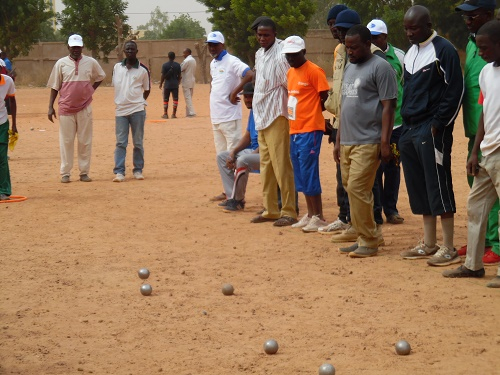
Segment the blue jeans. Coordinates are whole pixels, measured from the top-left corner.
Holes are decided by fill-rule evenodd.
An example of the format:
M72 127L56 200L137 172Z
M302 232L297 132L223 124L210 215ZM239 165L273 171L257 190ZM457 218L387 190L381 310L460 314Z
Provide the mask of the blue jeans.
M143 147L144 129L144 125L146 116L146 112L143 110L127 116L115 116L116 128L116 147L114 157L115 155L115 167L113 171L116 175L119 173L125 175L125 168L126 150L128 143L129 129L129 125L132 132L132 138L134 147L133 152L133 172L142 172L144 165L144 151Z

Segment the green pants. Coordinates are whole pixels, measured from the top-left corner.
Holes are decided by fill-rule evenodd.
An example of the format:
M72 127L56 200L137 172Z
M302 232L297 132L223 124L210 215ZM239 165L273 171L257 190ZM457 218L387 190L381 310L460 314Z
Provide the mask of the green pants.
M498 198L489 214L486 234L485 247L492 247L492 251L498 255L500 255L499 237L498 228L498 219L500 207ZM475 136L470 138L469 139L468 148L468 152L467 161L469 157L475 141ZM474 180L473 176L468 175L467 177L469 185L471 188ZM478 159L481 160L481 153L479 150Z
M10 174L9 170L7 153L8 149L8 144L9 138L8 134L9 126L9 121L8 121L0 125L0 194L11 195L11 187Z

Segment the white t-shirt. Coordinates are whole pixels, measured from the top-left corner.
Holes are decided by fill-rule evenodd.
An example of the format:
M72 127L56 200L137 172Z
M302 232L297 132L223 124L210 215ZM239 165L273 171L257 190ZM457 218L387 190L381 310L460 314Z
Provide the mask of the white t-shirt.
M4 99L15 96L15 87L14 82L11 77L0 73L0 98L2 98L0 101L0 124L6 123L8 119L8 115Z
M124 60L114 66L112 83L115 89L115 94L116 116L126 116L144 110L144 108L147 103L143 96L143 91L150 91L150 76L149 71L146 66L141 63L137 59L137 64L128 70Z
M220 60L214 58L210 64L210 70L212 78L210 97L210 106L211 120L213 124L218 124L235 120L242 119L242 108L241 104L232 104L229 97L231 92L239 85L244 74L250 69L248 65L244 63L236 57L229 54L225 53Z
M479 101L483 106L485 136L480 145L482 154L486 156L497 150L500 146L500 102L499 98L500 90L500 67L492 63L488 63L482 70L479 77L480 90L481 90Z
M193 88L195 84L195 79L196 65L197 67L196 60L190 55L188 55L181 64L182 79L181 81L182 87L187 88Z

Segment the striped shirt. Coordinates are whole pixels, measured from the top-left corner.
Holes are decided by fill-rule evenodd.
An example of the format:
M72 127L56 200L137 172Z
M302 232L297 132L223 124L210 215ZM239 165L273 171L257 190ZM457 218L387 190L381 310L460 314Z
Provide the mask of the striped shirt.
M263 130L272 124L274 120L280 116L288 117L288 111L287 104L288 100L287 77L287 73L290 66L286 60L285 55L281 53L282 47L281 40L276 39L274 44L266 51L263 47L256 52L255 73L256 77L255 82L253 101L252 105L254 114L255 126L257 130Z
M103 70L96 60L90 57L82 55L81 58L76 61L69 56L59 59L53 67L47 86L59 92L59 115L70 115L79 112L90 105L94 91L93 84L101 81L105 78L105 74Z

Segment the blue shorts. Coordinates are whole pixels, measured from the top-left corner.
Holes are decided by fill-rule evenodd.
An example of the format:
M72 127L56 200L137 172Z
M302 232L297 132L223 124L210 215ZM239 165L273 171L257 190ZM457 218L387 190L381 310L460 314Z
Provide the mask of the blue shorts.
M322 193L319 174L319 158L323 135L323 131L316 131L307 133L293 134L290 137L290 149L291 159L294 170L294 178L296 191L301 192L308 196L314 196Z

